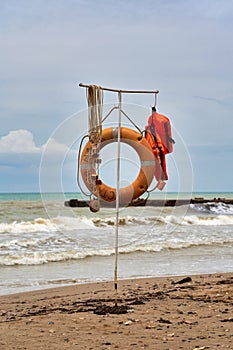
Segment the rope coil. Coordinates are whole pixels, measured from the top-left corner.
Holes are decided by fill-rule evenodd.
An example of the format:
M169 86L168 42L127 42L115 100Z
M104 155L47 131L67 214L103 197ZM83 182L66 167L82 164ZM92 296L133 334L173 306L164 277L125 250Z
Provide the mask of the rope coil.
M95 144L99 144L101 142L102 134L102 123L103 101L103 92L101 88L101 87L95 85L91 85L87 88L87 92L88 112L89 134L89 140Z
M99 198L96 184L99 177L99 166L101 161L99 157L100 146L102 138L102 123L103 101L103 91L101 87L94 85L90 85L86 90L87 99L88 105L88 119L89 133L88 131L89 140L93 145L92 151L89 157L88 163L90 167L93 171L88 174L88 183L92 185L91 192L97 194L97 200L93 201L95 208L90 205L90 209L93 211L98 211L99 203Z

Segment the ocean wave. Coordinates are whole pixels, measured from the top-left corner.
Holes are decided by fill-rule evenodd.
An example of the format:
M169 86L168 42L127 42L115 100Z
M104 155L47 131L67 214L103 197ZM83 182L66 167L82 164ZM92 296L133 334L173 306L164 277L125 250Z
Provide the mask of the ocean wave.
M206 213L219 214L223 214L228 215L233 214L233 205L221 202L215 203L217 202L206 202L208 203L198 204L190 204L190 207L195 210Z
M47 248L45 247L53 247L53 249L64 247L66 247L75 243L76 243L75 239L66 236L62 237L59 236L59 237L48 235L44 236L38 237L37 236L31 237L20 237L13 239L6 240L2 242L0 242L0 249L2 250L14 252L18 250L18 251L27 250L43 250Z
M210 226L233 225L233 216L228 216L220 215L211 217L209 216L201 216L199 217L195 215L189 215L182 218L174 216L168 216L165 218L165 222L174 224L183 225Z
M31 221L25 221L19 222L15 221L11 223L0 223L0 234L4 234L8 233L13 234L36 233L38 232L43 233L50 233L58 231L66 232L89 229L92 228L97 229L103 227L111 227L115 225L115 217L107 217L103 218L99 217L95 218L89 218L84 216L80 217L59 217L50 219L38 218ZM124 216L119 218L119 226L143 226L166 225L175 225L179 226L187 225L206 226L210 226L233 225L233 215L215 215L211 216L209 215L205 216L189 215L183 216L167 215L165 216L152 216L144 217Z
M143 225L150 224L150 219L149 221L147 217L138 217L126 216L122 216L124 217L119 217L119 224L120 226L133 225ZM99 227L114 226L116 221L115 217L110 217L102 218L99 217L97 218L92 219L92 220L95 225L95 226Z
M0 266L30 265L40 265L55 262L63 262L71 260L77 260L89 258L94 257L109 257L115 254L115 248L105 248L101 249L91 248L84 248L81 250L71 250L63 251L59 250L55 251L48 251L24 252L26 253L18 252L12 252L11 254L0 256ZM210 246L211 248L226 245L233 244L233 238L231 239L222 239L224 240L216 239L209 240L189 241L175 241L159 243L142 244L134 245L128 244L128 245L119 247L119 254L151 253L159 252L167 250L180 250L195 247Z
M55 232L58 230L71 230L83 229L91 227L95 227L95 226L92 220L85 217L75 218L68 217L64 217L60 216L52 219L37 218L33 220L29 221L23 221L19 222L15 221L11 223L0 223L0 233L11 233L16 234L25 233L48 232Z
M169 225L198 225L205 226L233 225L233 216L217 215L219 216L200 216L192 215L182 216L169 215L165 216L155 216L145 217L139 218L141 217L135 217L127 216L119 218L119 226L132 225L160 225L164 224ZM98 227L115 226L115 218L99 218L93 219L93 223Z
M31 221L25 221L19 222L15 221L11 223L0 223L0 233L12 233L14 234L20 233L47 232L52 232L57 230L57 228L56 224L52 221L48 219L47 219L38 218Z

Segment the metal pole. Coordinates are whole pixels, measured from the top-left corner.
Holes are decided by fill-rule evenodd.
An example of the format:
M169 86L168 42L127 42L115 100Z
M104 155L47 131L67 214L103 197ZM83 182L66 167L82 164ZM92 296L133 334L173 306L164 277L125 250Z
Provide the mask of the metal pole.
M151 94L158 94L159 92L159 90L129 90L115 89L104 87L98 86L99 89L107 91L122 93L134 93ZM91 86L91 85L80 83L79 86L82 87L86 87L86 88L90 86Z
M122 100L121 92L118 92L118 102L119 106L118 119L118 127L117 148L117 173L116 194L116 212L115 233L115 259L114 278L115 298L115 306L117 306L118 294L117 287L118 289L118 273L117 275L118 269L118 240L119 234L118 236L119 226L119 214L120 194L120 139L121 129L120 131L121 125L121 108Z
M119 216L120 194L120 139L121 117L121 113L122 113L126 114L122 111L122 93L151 94L155 94L155 99L156 101L156 96L159 92L159 90L129 90L115 89L98 86L99 89L112 92L117 92L118 94L118 111L119 109L118 118L118 135L117 139L118 143L117 152L117 175L116 198L116 212L115 235L115 260L114 277L115 299L115 306L117 306L118 293L117 289L118 279L117 271L118 271L118 242L119 220ZM92 85L90 85L81 83L78 86L87 88ZM109 112L111 113L115 108L115 107ZM107 117L103 119L105 120Z

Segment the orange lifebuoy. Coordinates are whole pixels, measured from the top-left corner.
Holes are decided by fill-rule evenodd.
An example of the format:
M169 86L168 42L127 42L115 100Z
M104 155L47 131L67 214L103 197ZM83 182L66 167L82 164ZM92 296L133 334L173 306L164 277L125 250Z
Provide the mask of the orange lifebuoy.
M134 130L124 127L120 127L120 141L129 145L134 148L140 158L141 166L139 173L136 179L129 185L120 189L120 203L128 203L142 195L148 188L153 180L155 169L155 158L153 152L145 138L138 132ZM84 182L89 191L91 191L96 196L107 202L114 202L116 199L116 189L104 184L95 174L95 165L98 158L98 152L105 146L113 142L117 142L118 128L111 127L103 130L102 133L102 139L98 150L95 150L95 145L90 141L88 141L83 150L81 155L80 164L81 174Z

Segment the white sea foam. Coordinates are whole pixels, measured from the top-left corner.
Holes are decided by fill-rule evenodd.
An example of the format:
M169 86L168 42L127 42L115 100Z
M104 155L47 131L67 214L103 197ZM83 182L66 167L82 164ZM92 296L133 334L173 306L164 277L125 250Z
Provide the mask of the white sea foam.
M183 216L168 215L166 216L159 216L141 217L143 218L137 217L132 217L128 216L124 217L120 217L119 221L119 225L154 225L162 224L183 225L202 225L209 226L214 225L212 226L219 225L233 225L233 216L217 215L219 216L201 216L191 215ZM93 223L97 226L115 226L115 218L99 218L93 219Z
M233 216L229 216L221 215L212 217L210 216L201 216L199 217L195 215L190 215L183 217L171 216L167 216L164 218L164 222L169 223L181 225L183 225L210 226L229 225L233 225Z
M37 251L33 252L23 251L12 251L11 253L0 256L0 265L10 266L19 265L39 265L54 262L60 262L70 260L76 260L88 258L96 256L101 257L113 255L115 251L113 247L100 248L85 248L77 250L68 248L67 250L57 249L46 251ZM218 245L222 246L225 244L233 244L233 237L228 239L227 238L223 239L213 237L211 238L206 237L197 239L194 237L188 240L181 240L173 239L170 241L163 241L134 244L130 244L119 247L119 254L129 254L143 252L159 252L165 250L177 250L186 249L192 247L211 246L213 247Z
M15 221L11 223L0 223L0 233L15 233L13 234L21 233L50 232L54 232L58 230L73 230L89 228L95 226L92 220L84 216L79 218L67 217L63 217L61 216L56 218L50 219L37 218L31 221L23 221L19 222Z
M48 219L37 218L32 221L25 221L19 222L15 221L11 223L0 223L0 233L11 233L18 234L16 233L39 232L50 232L58 230L56 224L52 221Z
M60 217L49 219L38 218L31 221L27 221L7 223L0 223L0 234L7 233L17 234L26 233L34 233L38 232L45 233L49 233L59 231L66 232L66 231L91 229L92 228L96 229L99 227L111 227L115 225L115 217L109 217L103 218L99 217L95 218L88 218L84 216L80 217L64 217L60 216ZM191 215L183 216L168 215L164 216L155 216L143 217L123 216L119 218L119 226L134 226L174 225L183 225L210 226L233 225L233 215L218 215L212 216L208 215L204 216Z
M233 214L233 205L231 204L221 202L215 203L217 202L206 202L208 203L198 204L191 204L190 207L195 210L198 211L206 213L221 214Z

